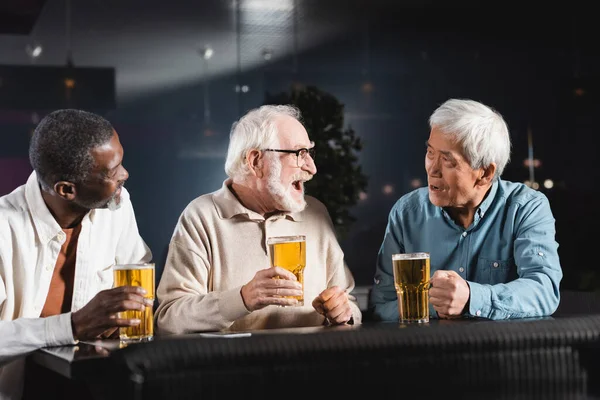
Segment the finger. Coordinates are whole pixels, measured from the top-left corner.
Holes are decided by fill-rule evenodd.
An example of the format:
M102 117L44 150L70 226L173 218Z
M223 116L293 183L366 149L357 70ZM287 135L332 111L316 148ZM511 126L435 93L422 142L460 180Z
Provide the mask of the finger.
M131 298L119 300L115 299L105 306L105 310L111 314L126 311L144 311L147 306L142 297L138 297L136 298Z
M302 290L300 289L277 288L276 288L272 289L269 293L270 295L275 297L294 296L301 296L302 294Z
M324 290L320 293L320 297L322 298L324 302L326 302L337 294L346 293L338 286L333 286Z
M433 298L438 298L440 299L449 298L448 293L448 291L444 289L446 288L436 287L435 289L433 288L429 290L429 295L430 299Z
M274 267L269 268L271 276L272 277L278 277L281 279L285 279L294 281L298 281L295 275L291 272L283 268L276 266Z
M270 297L266 299L265 300L264 304L267 305L271 305L290 306L294 306L298 304L298 300L293 298L277 297Z
M141 296L145 296L147 293L146 289L140 286L130 286L125 285L127 286L122 286L116 287L112 289L107 290L106 292L111 292L111 295L125 294L128 293L137 294Z
M341 310L342 312L338 314L336 309L334 315L336 316L330 316L328 317L330 321L332 321L337 324L342 324L347 322L350 318L352 314L350 309L348 308L342 308Z
M331 320L336 320L336 321L348 310L346 307L342 306L338 306L328 311L326 316Z
M318 296L312 301L312 305L316 312L322 315L325 315L325 311L323 305L324 304L323 299L319 296Z
M348 297L346 293L342 291L343 292L336 293L330 297L327 301L324 302L324 308L327 310L332 310L338 307L342 307L346 305L348 301Z
M445 270L436 270L433 275L432 274L431 281L432 281L445 278L447 275L447 271Z
M134 319L115 318L111 321L113 322L111 326L114 327L121 327L136 326L140 324L142 320L133 318Z
M112 337L110 336L115 336L118 330L118 328L114 327L107 330L100 334L100 337L104 339L107 339Z
M301 282L284 279L274 278L276 279L270 279L265 283L265 287L270 290L277 289L291 289L299 291L298 295L300 295L302 291L302 286Z
M430 297L429 301L431 305L435 306L433 307L438 307L443 305L443 300L439 298L435 297Z

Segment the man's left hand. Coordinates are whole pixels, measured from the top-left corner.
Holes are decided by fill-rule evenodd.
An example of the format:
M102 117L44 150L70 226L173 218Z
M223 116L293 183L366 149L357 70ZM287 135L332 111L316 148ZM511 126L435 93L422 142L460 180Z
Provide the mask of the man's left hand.
M430 302L440 318L456 318L461 316L470 297L470 288L467 282L454 271L448 270L437 270L433 275L430 281L431 287L429 290L429 296Z
M318 313L325 316L330 323L338 325L347 323L352 317L352 310L349 303L349 299L347 293L341 288L337 286L333 286L324 290L313 300L312 305Z

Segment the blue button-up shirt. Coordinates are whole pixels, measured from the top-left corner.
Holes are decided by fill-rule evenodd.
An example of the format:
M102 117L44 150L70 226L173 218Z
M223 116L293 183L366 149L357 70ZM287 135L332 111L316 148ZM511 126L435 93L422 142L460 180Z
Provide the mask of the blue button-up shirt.
M387 321L397 321L399 317L392 267L392 255L397 253L430 252L431 274L438 270L453 270L469 283L470 297L467 316L498 319L550 316L559 305L559 284L563 276L558 254L558 244L555 240L555 221L547 197L523 184L496 180L487 196L477 210L473 223L466 229L456 224L443 208L433 205L428 198L428 188L417 189L401 197L394 205L389 215L383 242L378 254L374 283L369 299L369 308L375 318ZM430 305L430 317L437 317L435 312Z

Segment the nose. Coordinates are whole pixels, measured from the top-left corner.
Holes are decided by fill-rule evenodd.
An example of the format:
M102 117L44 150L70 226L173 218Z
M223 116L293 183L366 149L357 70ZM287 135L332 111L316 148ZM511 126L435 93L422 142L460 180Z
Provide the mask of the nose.
M303 166L300 168L305 171L306 171L312 175L315 175L317 171L316 164L314 160L310 155L311 154L307 154Z
M128 180L129 176L129 174L126 168L123 165L122 169L123 169L121 176L123 177L119 180L122 180L124 182Z
M439 157L435 157L432 159L426 158L426 171L429 176L432 176L437 177L441 176L440 162Z

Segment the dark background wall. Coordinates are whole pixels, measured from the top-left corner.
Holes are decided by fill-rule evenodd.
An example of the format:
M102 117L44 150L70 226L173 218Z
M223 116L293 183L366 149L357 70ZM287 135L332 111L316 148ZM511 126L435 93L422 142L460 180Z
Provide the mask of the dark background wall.
M598 75L599 50L594 41L597 28L592 13L575 3L555 8L525 10L509 4L488 9L471 2L447 7L429 1L418 5L400 2L306 2L290 2L291 6L260 15L265 22L261 24L240 17L239 8L211 9L214 2L186 6L203 15L223 16L225 28L220 28L234 45L221 49L215 44L215 59L197 62L198 75L182 84L168 84L136 96L119 90L123 72L117 66L117 106L110 110L98 110L114 123L125 149L125 164L131 175L126 187L131 192L141 232L153 251L160 272L163 266L167 245L180 212L196 196L219 189L225 177L223 166L230 124L246 111L262 104L266 93L278 93L296 85L314 85L336 96L345 106L345 121L362 139L365 145L359 160L369 178L367 194L352 210L357 220L342 244L348 263L359 285L371 285L376 254L383 236L388 211L398 197L426 181L424 169L424 143L428 136L427 116L441 103L451 97L473 98L496 108L507 119L513 143L512 159L503 178L521 182L530 178L524 161L528 156L528 132L532 134L534 157L542 162L535 170L535 181L554 180L553 188L539 187L549 197L557 222L557 238L565 276L562 287L600 288L590 256L582 255L596 244L595 226L598 220L596 183L600 175L594 143L598 127L595 118L599 110ZM28 134L47 110L13 110L6 106L0 110L0 195L8 192L25 180L30 170L27 160ZM106 48L123 46L124 38L89 43L88 54L101 54L107 65L114 61ZM252 38L257 35L270 40L281 39L282 57L264 58L265 48ZM61 17L62 5L55 1L37 23L48 26ZM89 18L98 27L112 23L79 5L79 27ZM139 52L138 75L130 75L127 84L145 74L145 66L156 62L146 53ZM177 75L179 61L176 55L162 55L165 70ZM335 27L334 33L301 47L320 27ZM7 43L0 34L0 63L13 64ZM230 70L216 64L221 50L234 61ZM143 49L152 49L156 32L150 29ZM248 63L250 49L264 59L259 63ZM165 29L165 36L176 28L156 25L155 30ZM281 19L293 24L281 31ZM229 21L228 16L238 16L238 22ZM37 94L21 93L26 98Z

